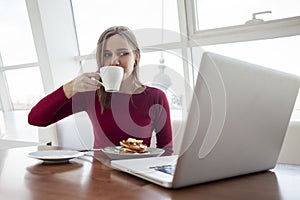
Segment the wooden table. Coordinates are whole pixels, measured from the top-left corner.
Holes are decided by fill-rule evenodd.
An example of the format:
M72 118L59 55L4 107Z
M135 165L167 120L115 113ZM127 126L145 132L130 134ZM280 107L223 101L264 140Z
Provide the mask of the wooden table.
M145 199L155 200L164 199L203 199L207 200L214 199L224 199L255 200L259 199L268 200L276 200L283 199L296 200L300 199L300 166L278 164L276 168L270 171L223 180L176 190L169 189L165 189L140 179L112 169L107 165L108 163L104 156L99 153L96 154L97 159L86 156L74 159L66 164L45 164L41 161L27 157L28 153L44 148L55 148L53 147L25 147L6 150L0 150L0 200L22 200L35 199L39 200L62 199L67 200L82 199L86 200L91 199L124 199L122 200Z

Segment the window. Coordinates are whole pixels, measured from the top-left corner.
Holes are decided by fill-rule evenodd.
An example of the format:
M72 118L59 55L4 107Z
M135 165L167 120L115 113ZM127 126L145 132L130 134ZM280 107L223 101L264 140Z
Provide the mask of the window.
M258 19L262 19L265 21L292 17L300 15L299 4L299 0L263 0L265 1L257 0L229 0L225 1L213 0L195 0L196 22L197 27L196 30L202 30L218 28L244 24L248 21L252 19L252 13L258 13L267 11L271 11L273 13L257 14L256 17Z
M0 93L1 109L5 111L19 109L27 109L36 103L37 99L44 95L40 72L37 66L37 57L29 20L26 6L24 0L0 0L0 14L1 12L0 23L1 28L0 31L0 82L2 83Z
M13 107L14 110L26 109L30 109L32 105L34 105L38 100L42 98L43 94L43 87L39 68L37 67L32 67L28 68L12 70L7 70L5 73L7 80L10 94L11 100Z
M164 7L161 0L133 0L129 1L119 0L102 1L96 0L72 0L72 4L73 8L76 27L80 51L81 55L90 54L95 50L97 41L101 33L106 29L112 26L121 25L129 27L133 31L137 30L139 32L144 29L149 29L160 30L162 26L162 8L163 6L164 20L163 19L164 29L171 30L179 33L178 11L177 6L177 1L164 1ZM171 38L171 40L165 37L163 42L174 42L179 41L180 38ZM161 37L157 41L161 42Z
M4 66L17 65L27 63L36 62L37 58L31 30L25 2L24 0L10 0L12 1L4 0L0 0L0 11L1 15L0 22L1 26L0 33L0 48L2 60Z
M260 40L247 42L231 43L219 45L214 45L202 47L206 50L214 52L232 57L249 62L281 71L282 71L300 76L300 62L298 54L300 45L300 35L296 36L290 37L265 40ZM300 109L300 95L298 95L298 100L296 104L295 109Z
M186 91L186 87L189 87L189 85L186 81L183 75L183 64L182 53L178 48L174 50L170 51L144 53L141 55L140 72L140 78L143 83L147 85L157 87L161 89L166 93L169 103L171 109L171 113L172 119L181 119L185 101ZM165 60L161 63L161 59Z

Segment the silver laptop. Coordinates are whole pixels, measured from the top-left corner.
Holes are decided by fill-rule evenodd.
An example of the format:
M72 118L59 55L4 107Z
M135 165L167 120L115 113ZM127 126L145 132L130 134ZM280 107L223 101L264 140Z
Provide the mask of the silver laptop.
M202 56L198 77L185 126L179 155L123 160L113 160L110 166L168 188L177 188L266 170L273 168L276 164L298 93L299 83L298 77L288 74L213 53L205 52Z

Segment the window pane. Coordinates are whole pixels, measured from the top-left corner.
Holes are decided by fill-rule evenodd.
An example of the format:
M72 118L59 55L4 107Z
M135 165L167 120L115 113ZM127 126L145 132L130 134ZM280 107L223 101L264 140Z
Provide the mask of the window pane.
M14 70L7 70L5 73L8 84L10 95L14 109L15 110L24 109L28 109L32 107L35 103L44 96L44 93L43 86L40 74L40 71L38 67L33 67L31 68L20 69Z
M143 53L141 57L140 68L140 79L144 84L160 88L166 93L170 105L171 111L171 115L173 120L178 119L182 119L183 115L183 111L186 107L185 102L186 85L189 82L184 78L183 65L183 61L187 60L182 58L181 50L174 50L170 51L164 51L162 55L161 52L157 52ZM161 63L161 59L165 60Z
M26 63L37 62L37 58L30 25L29 18L27 12L26 6L24 0L0 0L0 36L0 50L4 66L14 65Z
M95 50L97 41L101 33L106 29L112 26L121 25L129 27L131 30L150 29L161 29L162 25L162 0L129 0L131 1L117 0L104 1L94 0L72 0L75 21L77 33L81 55L89 54ZM177 1L168 1L164 0L164 29L171 30L179 33L179 27L177 5ZM168 42L172 42L179 41L180 37L173 38L165 37L164 39Z
M299 0L242 0L228 0L224 1L216 0L195 0L196 4L195 9L196 7L198 25L197 30L202 30L223 27L237 25L245 24L245 22L252 19L252 14L258 12L271 11L271 14L267 14L257 15L256 18L266 20L264 21L292 17L300 15Z
M205 50L212 51L225 55L243 60L264 66L290 73L300 76L300 62L299 58L300 44L300 36L292 36L294 37L289 37L274 39L245 42L233 43L217 45L207 46L203 47Z
M300 76L300 61L299 57L300 45L300 36L295 36L291 37L274 39L255 41L235 43L225 44L219 45L207 46L203 47L203 49L236 58L242 60L260 65L282 71ZM300 109L300 95L296 104L296 109Z

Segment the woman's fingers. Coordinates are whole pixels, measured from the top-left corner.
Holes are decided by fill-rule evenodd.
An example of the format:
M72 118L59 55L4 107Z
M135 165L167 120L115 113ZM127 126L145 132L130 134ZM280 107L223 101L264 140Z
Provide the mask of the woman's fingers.
M78 92L94 91L98 89L99 89L100 85L98 82L100 82L96 79L101 77L96 73L84 73L76 78L74 86L74 90Z
M100 78L100 77L99 73L95 72L92 72L84 74L90 78L93 78L97 80L101 79Z

